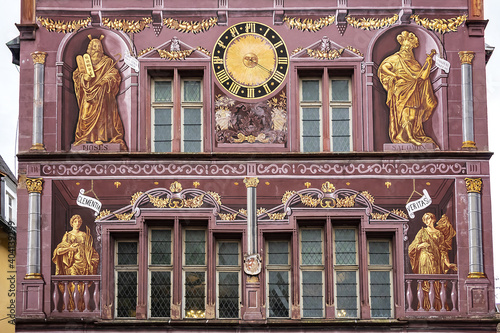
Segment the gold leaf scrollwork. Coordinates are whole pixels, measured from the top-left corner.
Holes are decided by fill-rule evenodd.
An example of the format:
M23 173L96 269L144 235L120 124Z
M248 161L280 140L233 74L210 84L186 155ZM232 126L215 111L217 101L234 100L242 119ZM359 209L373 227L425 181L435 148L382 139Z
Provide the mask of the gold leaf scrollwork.
M172 60L183 60L190 56L193 53L194 49L178 51L169 51L165 50L157 49L158 54L159 52L160 57L165 59Z
M245 177L244 179L244 183L247 188L252 187L257 187L259 183L259 179L256 177Z
M247 216L247 210L242 208L238 210L239 213L243 215Z
M225 214L223 213L219 213L219 217L222 219L220 220L229 221L235 220L237 213L229 213Z
M321 60L333 60L339 58L342 54L344 50L342 47L341 49L337 50L332 50L326 51L311 49L307 49L307 53L310 57Z
M208 194L214 198L216 202L220 205L222 204L221 201L221 197L218 193L210 191L208 191L207 194Z
M379 29L395 24L399 18L399 14L395 14L391 17L381 18L362 18L358 19L351 16L350 15L346 16L347 23L355 28L366 30L374 30Z
M204 48L200 46L196 47L196 51L197 50L201 52L210 57L211 57L211 52Z
M280 220L284 219L285 215L286 217L286 212L281 212L283 213L269 213L267 214L269 218L269 219L274 220Z
M103 209L95 219L96 221L102 219L102 218L111 214L111 211L106 209L104 211Z
M375 200L375 199L368 191L364 191L360 193L362 194L360 195L362 195L372 204L374 204Z
M103 17L102 20L103 25L115 30L119 30L123 31L127 33L137 33L143 31L146 27L149 28L149 24L153 23L151 17L144 18L140 20L133 20L115 19L113 20L109 18Z
M139 57L151 51L152 50L156 48L154 47L149 47L145 49L144 49L139 52L137 56Z
M286 191L283 195L281 200L282 204L285 204L292 195L296 193L296 191Z
M164 208L168 207L170 200L169 198L159 198L148 194L149 200L154 207L159 208Z
M483 183L481 178L465 178L466 186L468 194L469 193L481 193Z
M329 15L331 16L324 17L314 20L306 18L303 19L294 17L290 17L286 16L283 18L283 22L291 29L297 29L301 31L316 32L327 26L332 25L335 21L335 16Z
M309 195L300 195L301 201L305 206L312 207L314 208L317 207L321 200L320 199L316 199Z
M264 133L261 133L256 136L252 135L249 135L247 136L241 133L238 133L237 135L237 139L233 139L233 143L234 142L238 143L246 141L250 143L253 143L257 141L264 143L270 142L269 141L269 140Z
M331 183L328 181L324 183L323 182L321 189L324 193L331 193L335 191L335 186Z
M349 50L354 53L362 57L364 57L364 54L359 50L351 46L346 46L345 49Z
M41 17L36 18L41 24L45 28L50 32L67 33L73 32L88 26L92 21L90 17L85 19L70 21L63 21L61 20L55 21L52 19Z
M408 215L403 211L398 209L394 209L390 212L392 213L403 218L408 219Z
M371 215L372 219L377 220L386 220L390 213L383 214L377 213L371 213Z
M419 15L413 14L410 18L415 21L416 24L420 25L429 30L433 30L442 33L452 32L457 31L458 27L462 25L467 19L467 15L464 15L453 18L445 19L441 19L435 18L437 19L420 18Z
M471 51L460 51L459 54L461 64L467 64L472 65L472 62L475 56L475 52Z
M259 215L263 214L267 212L267 209L262 207L261 207L258 209L257 210L256 214Z
M320 203L322 208L334 208L336 207L336 203L335 199L331 198L323 198Z
M181 199L173 198L175 199L170 199L169 204L169 208L183 208L184 206L185 201Z
M182 186L178 181L174 181L170 186L170 191L174 193L181 192L182 190Z
M172 18L165 18L163 21L164 26L169 29L176 30L183 33L193 33L195 34L207 31L216 25L218 21L217 17L213 17L200 21L187 21L179 20Z
M132 207L138 199L143 193L144 192L137 192L132 195L130 203Z
M292 51L291 54L292 55L294 55L298 53L304 49L303 47L298 47Z
M191 208L198 208L202 206L203 204L204 193L200 195L190 199L185 199L184 202L184 207Z
M355 194L350 196L342 198L338 198L336 199L338 208L349 208L354 207L355 203L355 199L357 195L358 194Z
M134 212L130 212L132 213L115 214L115 216L118 220L125 221L129 221L134 216Z
M43 189L43 179L41 178L26 178L26 187L28 191L28 193L41 193Z

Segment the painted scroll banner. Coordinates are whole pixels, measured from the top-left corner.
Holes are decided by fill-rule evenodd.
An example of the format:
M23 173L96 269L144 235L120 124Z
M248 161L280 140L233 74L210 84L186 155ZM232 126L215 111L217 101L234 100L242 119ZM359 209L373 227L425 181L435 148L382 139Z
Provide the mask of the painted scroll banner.
M102 204L99 200L89 197L84 195L84 191L85 190L81 189L77 198L77 205L84 207L89 208L95 211L95 216L97 216L101 210Z
M420 198L414 201L412 201L406 204L406 208L411 218L415 218L414 212L422 210L429 206L432 202L432 200L427 191L424 188L423 192L423 196Z

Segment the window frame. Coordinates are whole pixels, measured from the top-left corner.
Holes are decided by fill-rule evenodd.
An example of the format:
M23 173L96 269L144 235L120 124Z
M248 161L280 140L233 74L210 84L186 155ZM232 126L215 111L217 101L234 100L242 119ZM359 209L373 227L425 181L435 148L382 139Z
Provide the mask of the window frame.
M151 77L150 88L151 105L150 109L151 117L151 151L154 152L166 153L167 152L173 152L174 132L174 95L174 78L165 77L161 77L157 78ZM156 151L155 145L156 141L155 138L156 114L155 109L163 109L169 108L171 113L170 118L170 151ZM171 82L171 101L167 102L155 102L156 86L156 82Z
M319 152L323 151L323 117L324 119L323 110L323 99L322 78L306 76L299 79L299 90L300 128L300 151L304 153L304 128L304 109L318 108L319 116ZM303 101L303 81L318 81L319 89L319 101Z

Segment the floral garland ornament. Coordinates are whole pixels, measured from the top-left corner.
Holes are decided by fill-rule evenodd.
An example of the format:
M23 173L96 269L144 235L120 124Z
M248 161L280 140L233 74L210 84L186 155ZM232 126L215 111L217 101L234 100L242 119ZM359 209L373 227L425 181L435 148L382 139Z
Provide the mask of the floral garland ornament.
M333 50L326 51L319 50L307 49L307 53L310 57L321 60L333 60L339 58L342 54L344 50L344 48L342 48L338 50L333 49Z
M320 18L315 20L309 19L303 19L294 17L290 17L286 16L283 18L283 22L287 25L289 29L296 29L302 31L312 32L316 32L327 26L332 25L335 21L335 16L329 16Z
M63 20L54 21L53 19L41 17L36 18L41 24L45 28L50 32L66 33L70 33L78 30L82 28L86 27L91 23L92 19L89 17L85 19L76 20L72 21L61 21Z
M102 20L103 25L115 30L119 30L123 31L127 33L137 33L142 31L146 28L149 28L149 26L152 22L152 18L150 17L135 21L136 20L132 20L116 19L112 20L109 18L103 17Z
M459 16L455 18L443 19L436 19L420 18L419 15L411 15L410 18L414 20L416 24L423 26L424 28L442 33L453 32L457 31L458 27L462 25L467 19L467 15Z
M365 30L374 30L384 28L392 25L397 22L399 18L399 14L395 14L391 17L381 18L362 18L358 19L351 16L350 15L346 16L347 23L355 28L359 28Z
M195 34L207 31L216 25L218 21L217 17L213 17L199 21L189 21L177 20L173 18L165 18L163 21L164 26L169 29L176 30L183 33L193 33Z
M195 51L197 50L211 57L211 53L207 50L200 46L189 50L172 51L157 49L158 54L159 53L160 57L165 59L172 60L184 60L188 57Z

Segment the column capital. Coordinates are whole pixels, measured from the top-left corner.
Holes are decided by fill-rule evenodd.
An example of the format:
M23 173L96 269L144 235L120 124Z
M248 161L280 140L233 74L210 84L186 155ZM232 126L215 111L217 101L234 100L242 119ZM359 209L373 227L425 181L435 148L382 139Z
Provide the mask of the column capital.
M256 177L245 177L244 180L245 185L247 188L252 187L257 187L259 183L259 179Z
M29 193L41 193L43 188L43 179L41 178L27 178L26 181L26 186Z
M475 52L471 51L459 51L459 55L462 66L463 64L467 64L472 65L472 60L473 60L475 56Z
M31 55L33 59L34 64L40 64L44 65L45 63L46 58L47 54L48 53L40 51L36 51L32 53L31 54Z
M481 178L465 178L466 186L468 194L469 193L481 193L483 183Z

